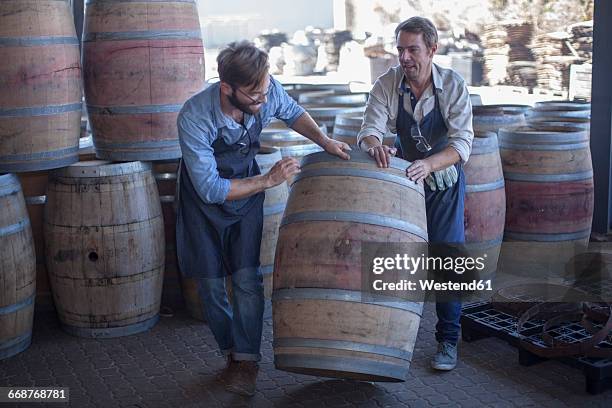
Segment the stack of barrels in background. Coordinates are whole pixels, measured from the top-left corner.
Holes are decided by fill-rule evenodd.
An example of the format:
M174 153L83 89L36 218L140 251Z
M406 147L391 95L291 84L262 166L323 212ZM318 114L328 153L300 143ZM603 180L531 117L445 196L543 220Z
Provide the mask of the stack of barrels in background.
M44 267L42 236L42 215L38 201L43 197L47 170L69 165L78 160L81 109L81 74L78 42L68 3L55 1L8 0L2 2L0 17L0 83L4 84L0 98L0 173L27 172L26 178L33 178L36 192L24 191L36 197L27 206L18 178L12 175L1 176L0 198L3 202L0 217L1 262L0 279L6 283L0 296L0 358L5 358L26 348L31 338L36 281L43 292L48 292ZM30 218L34 223L35 240L33 239Z
M185 101L204 87L204 53L198 16L195 2L171 1L162 3L154 1L112 2L94 0L87 4L83 37L83 63L84 89L97 157L116 161L135 160L159 161L153 164L153 170L158 186L165 227L165 262L166 266L164 300L174 307L180 300L179 272L175 247L175 214L173 206L180 152L176 122L179 111Z
M72 334L91 337L124 335L144 330L154 324L159 313L164 265L164 225L158 192L150 164L139 162L124 163L88 162L97 156L116 161L178 159L180 152L175 119L184 101L203 87L204 80L204 54L195 2L181 1L88 1L83 41L83 75L87 112L83 111L79 46L68 2L21 0L7 0L0 5L0 81L9 87L0 97L0 172L18 172L23 188L22 200L29 213L22 225L33 233L30 251L23 249L23 255L32 254L22 279L36 275L37 284L19 286L29 290L38 286L37 306L51 306L51 296L63 328ZM173 240L174 214L171 207L164 212L168 240ZM4 294L0 295L0 311L5 301L14 302L23 294ZM160 181L164 199L174 195L173 188ZM20 312L19 318L26 322L27 316Z

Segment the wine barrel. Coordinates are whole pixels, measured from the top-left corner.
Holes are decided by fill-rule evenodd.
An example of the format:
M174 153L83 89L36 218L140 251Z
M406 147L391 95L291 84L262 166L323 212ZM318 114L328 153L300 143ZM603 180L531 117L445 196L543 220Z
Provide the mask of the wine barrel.
M0 3L0 83L2 87L0 94L0 172L34 171L62 167L77 161L78 143L80 131L81 105L81 70L79 60L79 46L68 2L49 0L5 0Z
M353 107L330 105L329 106L323 105L303 105L304 109L308 112L317 123L325 125L329 132L333 134L336 116L343 114L350 114L363 115L365 111L365 104L361 106L351 106Z
M31 342L36 286L36 273L35 254L29 220L22 191L17 177L12 174L0 175L0 232L0 300L0 360L5 359L19 353L27 348Z
M278 236L278 231L288 197L288 184L284 182L277 186L265 191L264 211L264 218L260 256L261 269L264 279L264 294L267 299L271 299L274 259ZM256 159L262 174L268 173L275 163L282 159L282 157L279 149L263 147L257 155Z
M281 154L282 158L289 157L295 158L299 161L306 155L322 151L321 147L309 139L294 131L285 127L285 130L281 130L284 125L282 122L273 124L273 127L269 127L265 129L260 136L260 142L262 147L279 149ZM319 127L323 133L327 134L326 125L320 125ZM291 184L293 177L289 181L289 186Z
M545 101L543 102L537 102L527 117L527 122L531 124L535 124L539 126L549 126L553 123L566 123L575 124L580 127L590 129L590 103L586 103L565 101Z
M89 0L87 5L83 41L83 65L86 102L98 158L121 161L142 160L160 160L176 158L181 156L176 123L178 113L185 101L204 87L204 51L195 1L177 0L160 1L156 0L126 1L110 0Z
M580 128L567 126L559 127L532 126L515 129L500 129L500 151L506 187L506 216L504 241L526 242L534 243L528 248L534 252L528 256L534 259L548 257L541 262L550 262L553 256L559 261L571 255L573 251L587 244L590 236L593 211L594 192L592 163L587 132Z
M506 206L504 179L496 133L488 131L476 131L472 146L472 151L469 159L464 168L466 184L464 216L465 234L465 239L468 249L476 254L475 258L486 253L486 270L481 272L481 276L488 275L489 279L497 267L504 230Z
M326 105L353 107L354 106L362 106L366 104L368 96L368 93L357 93L333 91L319 91L315 92L307 92L299 94L298 102L299 104L312 105L314 106L319 105L328 106Z
M357 144L357 137L363 121L363 115L344 114L336 116L332 135L333 139L341 141L353 146ZM388 131L383 140L383 145L394 146L396 135Z
M405 381L411 359L422 311L422 303L409 301L400 298L362 292L362 248L368 243L424 243L428 239L423 186L406 180L405 169L410 163L392 157L390 168L378 169L375 163L365 152L353 151L350 160L346 161L322 152L307 156L291 190L280 229L275 258L273 304L274 362L277 369L305 374L375 381Z
M162 304L176 308L183 306L183 300L176 248L176 221L175 200L176 188L179 160L167 160L152 163L152 168L157 184L162 212L164 221L165 249L165 265L164 280L162 294Z
M163 221L157 189L150 164L139 162L115 164L102 161L81 162L51 173L47 191L44 221L45 249L47 265L54 301L63 329L73 335L85 337L117 337L141 332L152 327L158 321L164 268L164 238Z
M287 93L297 102L301 94L305 93L318 92L326 92L331 93L335 92L344 93L350 93L350 85L345 83L346 84L304 84L288 83L284 83L283 86Z
M473 127L474 131L491 131L498 133L499 129L503 127L508 128L520 127L526 125L525 116L521 109L523 108L514 108L507 105L483 105L473 107Z

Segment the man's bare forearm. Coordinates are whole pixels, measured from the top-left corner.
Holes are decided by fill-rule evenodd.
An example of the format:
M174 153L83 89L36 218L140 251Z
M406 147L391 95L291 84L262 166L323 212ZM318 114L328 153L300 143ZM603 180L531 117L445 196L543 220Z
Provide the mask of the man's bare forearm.
M226 201L243 199L263 191L270 187L268 177L265 175L259 175L242 179L231 179L230 190L226 198Z
M460 156L456 149L451 146L447 146L447 147L438 153L432 155L425 159L428 161L431 166L432 171L437 171L445 169L461 160Z
M320 128L308 113L309 112L304 112L294 123L292 126L292 129L306 137L322 147L331 139L321 132Z

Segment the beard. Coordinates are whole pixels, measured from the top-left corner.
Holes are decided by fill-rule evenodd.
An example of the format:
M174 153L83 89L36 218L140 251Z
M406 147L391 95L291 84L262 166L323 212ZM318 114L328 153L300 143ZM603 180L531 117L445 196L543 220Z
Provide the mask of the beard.
M231 95L227 97L229 101L234 107L238 109L244 113L249 115L253 115L255 112L251 109L249 105L245 104L242 103L238 101L234 94Z

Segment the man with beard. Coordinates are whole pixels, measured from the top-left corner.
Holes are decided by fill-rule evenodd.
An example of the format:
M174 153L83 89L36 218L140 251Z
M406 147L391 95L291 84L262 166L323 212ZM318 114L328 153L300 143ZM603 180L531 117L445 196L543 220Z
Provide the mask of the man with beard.
M396 155L412 163L406 170L407 177L416 182L424 181L428 234L431 247L430 255L445 257L452 247L465 242L464 219L464 204L465 182L463 167L470 154L473 137L471 104L468 91L463 79L451 69L445 69L433 63L438 38L435 26L427 18L413 17L397 25L395 33L400 65L392 68L377 79L370 94L361 130L358 136L358 143L361 149L368 151L380 167L388 167L391 156ZM459 296L451 294L443 301L436 301L437 316L436 335L438 350L432 361L432 368L439 370L452 370L457 364L457 345L460 327L461 302ZM388 129L397 134L395 147L382 146L382 139Z
M217 57L220 82L213 85L193 96L184 105L177 120L182 156L179 179L179 192L176 235L180 270L183 275L198 280L198 294L204 307L204 315L223 355L228 359L226 368L220 377L230 391L249 396L254 394L260 354L264 305L263 281L259 261L263 219L264 191L280 184L300 171L298 160L286 158L276 163L267 174L261 175L255 157L260 147L259 138L262 129L274 118L281 119L291 128L315 142L328 152L348 160L348 145L333 140L324 135L309 114L291 99L280 84L268 74L268 55L248 42L231 43ZM233 305L229 305L224 278L231 274Z

